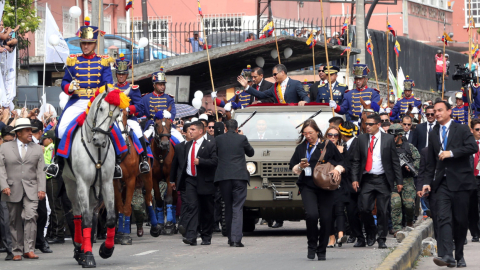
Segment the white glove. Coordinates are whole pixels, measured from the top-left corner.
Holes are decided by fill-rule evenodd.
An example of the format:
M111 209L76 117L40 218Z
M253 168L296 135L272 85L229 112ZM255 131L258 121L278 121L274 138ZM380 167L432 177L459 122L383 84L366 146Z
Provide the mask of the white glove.
M380 114L385 112L386 111L382 108L380 108L379 113Z
M74 79L75 80L72 80L69 86L69 92L71 92L75 91L79 89L78 81Z
M335 101L334 100L330 100L329 103L329 104L332 109L336 109L337 105Z
M150 138L154 131L154 127L152 124L148 129L148 130L144 132L144 135L148 138Z
M212 99L215 99L217 96L217 94L214 90L211 94Z
M360 126L358 121L353 121L354 126L355 124L359 129L360 127Z
M416 114L420 113L419 112L418 108L416 107L414 107L411 112L411 113Z
M370 105L371 103L371 101L370 100L366 100L365 103L366 105Z
M232 105L230 101L229 103L227 103L224 107L225 111L231 111L232 107Z
M386 113L390 113L391 112L391 108L386 108L385 111Z
M408 111L408 107L407 107L404 112L406 114Z

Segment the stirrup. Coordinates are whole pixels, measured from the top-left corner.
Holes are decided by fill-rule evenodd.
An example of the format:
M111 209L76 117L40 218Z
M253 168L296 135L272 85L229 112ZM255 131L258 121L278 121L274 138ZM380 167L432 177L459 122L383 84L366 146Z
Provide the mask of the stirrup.
M59 166L57 164L53 163L49 164L44 167L44 171L46 175L52 177L56 177L59 171Z
M119 179L123 178L123 173L121 168L120 165L116 164L115 166L113 179Z
M142 174L150 172L150 166L148 162L144 161L142 161L139 165L139 170L141 174L142 172ZM142 170L142 166L146 166L146 169Z

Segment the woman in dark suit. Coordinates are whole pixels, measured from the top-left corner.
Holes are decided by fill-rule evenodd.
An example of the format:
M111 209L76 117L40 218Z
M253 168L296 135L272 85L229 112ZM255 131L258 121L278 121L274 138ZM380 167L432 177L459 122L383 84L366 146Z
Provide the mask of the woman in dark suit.
M317 252L318 260L326 260L326 249L332 225L332 215L334 199L334 192L322 189L316 186L312 177L314 169L321 155L321 152L325 146L325 141L322 140L322 134L314 120L306 120L303 125L296 149L290 161L290 168L294 173L300 175L297 182L306 213L307 240L308 246L308 259L314 259ZM328 162L337 167L329 173L333 174L334 179L339 179L341 174L344 170L343 163L343 158L334 143L328 142L324 162ZM320 218L320 230L318 230L318 222ZM308 159L302 161L304 158Z

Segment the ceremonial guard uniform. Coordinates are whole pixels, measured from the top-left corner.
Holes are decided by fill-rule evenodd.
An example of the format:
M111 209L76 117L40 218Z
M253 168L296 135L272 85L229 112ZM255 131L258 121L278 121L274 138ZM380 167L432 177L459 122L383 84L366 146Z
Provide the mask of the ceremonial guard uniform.
M212 99L215 100L216 105L219 107L225 108L225 104L231 103L231 108L227 106L229 112L232 109L236 110L237 109L242 109L246 107L252 103L254 101L255 97L254 97L248 93L242 90L236 90L234 96L225 103L224 101L216 98L216 92L212 92ZM247 68L242 70L241 76L242 75L249 83L249 85L252 81L251 72L251 66L247 64Z
M141 173L146 173L150 171L147 153L147 147L145 139L141 128L137 120L137 116L144 115L144 111L141 94L140 90L138 85L132 85L126 81L124 82L115 84L115 87L119 89L123 92L127 92L130 99L130 105L127 109L128 115L127 124L133 131L135 135L139 140L141 144L144 151L141 154L141 161L139 167ZM125 60L124 53L120 54L120 58L116 60L115 65L116 75L128 75L131 64L129 61ZM122 157L118 156L116 162L118 166L121 162L121 158Z
M472 88L472 100L473 104L474 116L475 118L479 118L480 112L480 84L474 84ZM468 103L468 100L466 92L464 92L464 97L463 101Z
M421 100L420 99L415 97L410 93L410 95L406 94L405 91L412 91L413 90L413 86L415 86L414 81L409 79L409 78L408 74L405 81L404 79L404 91L405 95L401 100L400 97L392 110L391 110L390 114L390 118L392 121L398 119L402 119L408 109L410 105L415 108L412 109L412 113L419 113L418 106L422 104Z
M345 92L347 91L348 87L347 85L339 83L338 81L334 81L332 85L332 92L333 100L338 104L342 104ZM315 98L317 103L329 103L330 101L330 90L329 83L324 83L326 84L321 84L318 89L317 97ZM330 75L335 74L337 74L340 70L340 68L334 66L330 68ZM327 74L327 79L328 77L328 71L329 70L325 69L325 73Z
M453 107L452 110L452 119L456 122L462 124L468 124L468 105L464 104L463 99L463 92L457 92L455 96L456 96L456 100L457 106Z
M343 100L341 105L337 105L335 101L329 100L330 107L334 108L335 112L341 114L347 114L350 118L350 120L356 122L361 118L362 112L362 106L360 100L361 97L364 101L371 101L371 108L376 112L378 112L380 108L378 104L380 97L379 90L372 88L368 88L366 81L364 85L360 88L356 87L355 89L351 90L346 90L344 96ZM354 64L353 71L355 79L363 78L367 80L369 70L366 64L359 64L359 60L357 60L357 64Z

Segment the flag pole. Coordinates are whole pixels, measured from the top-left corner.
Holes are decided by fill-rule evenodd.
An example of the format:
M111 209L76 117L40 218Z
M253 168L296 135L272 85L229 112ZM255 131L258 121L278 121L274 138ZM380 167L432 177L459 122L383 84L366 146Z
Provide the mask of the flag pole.
M397 85L398 87L398 78L399 80L398 75L398 54L396 54L396 71ZM397 37L395 41L395 47L397 42L398 42ZM398 51L398 48L397 49ZM398 92L397 93L398 95Z
M444 35L443 46L443 57L442 71L442 100L444 99L445 85L445 72L446 62L445 53L446 45L445 43L447 38L445 34L446 34L446 28L445 23L446 19L444 19L444 30L443 37Z
M202 25L203 34L205 42L206 49L208 62L210 74L211 83L213 92L217 92L215 90L213 78L211 66L211 62L210 60L208 44L207 37L205 34L204 20L203 15L201 15L201 19ZM214 104L216 120L218 123L218 115L216 102L213 102Z
M273 19L272 17L272 22L273 30L275 38L277 52L279 65L280 64L281 64L280 54L278 44L275 28Z
M47 55L46 53L47 43L47 39L46 35L47 33L46 28L46 24L47 20L44 20L44 28L45 26L44 32L45 30L44 39L44 55L43 72L43 94L42 99L45 94L45 81L46 59ZM46 3L46 8L48 11L48 3ZM67 69L68 71L68 66Z
M129 11L130 15L131 31L131 35L132 43L131 52L132 70L132 85L134 85L134 52L133 54L135 43L134 45L134 40L135 40L133 31L134 27L133 28L134 23L133 18L133 11L134 7L132 2L132 6Z
M347 61L346 72L345 83L347 86L348 89L349 81L349 61L350 55L350 51L351 50L347 51ZM347 42L347 46L349 46L349 26L347 23L346 36Z
M386 54L387 72L387 81L386 79L387 85L387 98L388 100L388 95L390 95L389 82L388 73L389 75L389 37L388 20L388 6L387 8L387 22L386 39Z
M475 33L476 37L476 47L478 47L478 33ZM479 75L478 68L476 74L477 72L477 85L479 82ZM478 65L478 60L477 62L477 67Z
M99 0L98 3L98 29L102 29L100 28L101 26L101 16L103 12L102 11L102 2L104 2ZM100 45L98 44L98 40L102 40L98 38L97 39L97 55L100 54ZM100 33L99 34L100 36Z
M317 82L315 80L316 73L315 62L315 52L314 48L315 46L315 42L314 44L312 39L312 47L313 63L313 83ZM313 38L313 35L312 36Z
M469 0L469 22L468 27L469 37L469 51L468 49L469 55L469 68L471 71L472 67L472 52L471 48L472 44L472 32L471 23L473 20L473 18L471 14L471 0ZM470 103L472 95L471 92L471 87L468 87L469 95L469 103L470 107L472 103L471 101ZM470 114L470 110L468 110L468 125L470 126L471 119Z
M330 77L331 77L330 72L330 67L328 54L328 50L325 27L325 21L323 9L323 0L320 0L321 6L322 27L322 30L324 38L324 42L326 58L326 63L328 75L328 80L330 95L330 100L333 100L332 87L332 85ZM332 115L335 116L335 112L333 108L332 109Z

